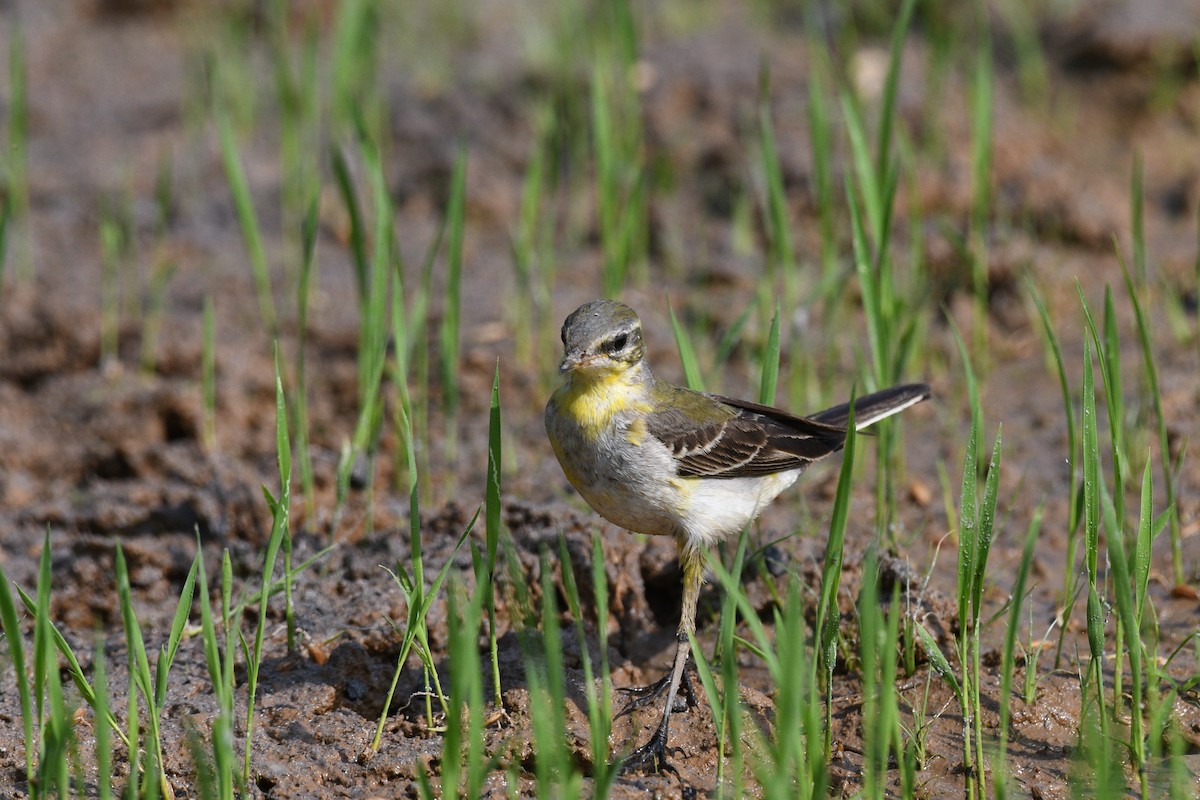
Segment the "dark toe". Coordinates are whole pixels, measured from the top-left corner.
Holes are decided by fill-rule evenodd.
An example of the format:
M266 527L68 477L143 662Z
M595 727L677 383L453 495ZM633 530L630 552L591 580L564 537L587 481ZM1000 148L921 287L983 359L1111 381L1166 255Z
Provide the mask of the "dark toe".
M646 686L630 687L621 687L617 689L624 694L631 695L630 699L622 709L615 715L614 719L618 719L638 709L651 705L665 692L669 685L669 675L654 683Z
M669 762L667 758L668 752L674 754L679 749L667 747L668 732L660 727L647 743L637 748L620 762L620 773L643 772L667 772L678 775L677 770Z

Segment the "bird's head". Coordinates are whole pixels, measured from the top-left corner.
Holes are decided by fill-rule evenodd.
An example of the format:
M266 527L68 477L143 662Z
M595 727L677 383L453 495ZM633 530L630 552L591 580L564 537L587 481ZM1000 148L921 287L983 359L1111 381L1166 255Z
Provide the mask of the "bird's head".
M619 374L640 364L645 354L641 324L636 312L618 301L598 300L584 304L567 317L563 324L561 334L565 354L559 366L559 372L597 377Z

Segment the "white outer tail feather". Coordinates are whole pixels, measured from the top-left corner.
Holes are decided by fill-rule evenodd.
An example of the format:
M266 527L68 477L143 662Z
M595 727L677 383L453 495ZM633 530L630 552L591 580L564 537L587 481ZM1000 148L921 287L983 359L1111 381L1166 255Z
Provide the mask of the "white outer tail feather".
M926 399L926 395L913 395L903 402L895 406L877 411L873 414L867 416L860 420L856 416L855 425L856 431L860 431L881 420L901 412L921 402Z

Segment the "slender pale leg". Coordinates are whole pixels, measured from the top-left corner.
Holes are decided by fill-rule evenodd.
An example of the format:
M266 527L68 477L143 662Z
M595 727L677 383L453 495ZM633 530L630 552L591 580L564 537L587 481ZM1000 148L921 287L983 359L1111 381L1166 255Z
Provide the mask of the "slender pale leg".
M683 679L690 653L689 636L695 633L697 604L704 573L704 551L686 538L678 537L677 541L683 588L681 616L677 632L677 647L666 695L662 721L650 740L633 752L625 763L624 770L641 771L646 769L675 771L666 760L670 716L674 708L675 699Z

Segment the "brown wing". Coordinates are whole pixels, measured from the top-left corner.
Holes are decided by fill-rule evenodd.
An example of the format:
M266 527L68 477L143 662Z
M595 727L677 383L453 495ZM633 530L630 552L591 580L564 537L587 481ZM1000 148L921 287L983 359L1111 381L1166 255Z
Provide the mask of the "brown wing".
M682 476L725 478L759 476L800 468L842 448L846 433L846 429L795 416L764 406L714 395L706 395L670 387L681 394L660 405L670 410L649 415L647 431L669 448L676 461L678 474Z

